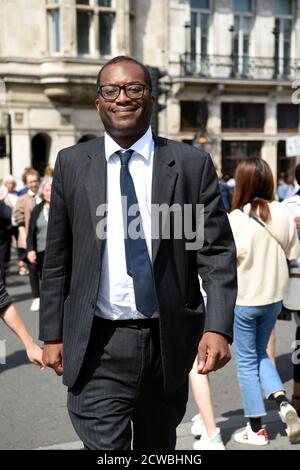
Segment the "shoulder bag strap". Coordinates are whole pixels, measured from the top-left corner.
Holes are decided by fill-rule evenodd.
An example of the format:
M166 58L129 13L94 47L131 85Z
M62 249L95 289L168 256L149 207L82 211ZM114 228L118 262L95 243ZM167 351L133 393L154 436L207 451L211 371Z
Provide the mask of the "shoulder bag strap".
M285 251L282 245L279 241L267 227L265 223L259 218L258 217L251 214L249 214L249 217L256 221L258 224L265 228L265 229L269 234L278 244L280 246L284 253L285 255Z

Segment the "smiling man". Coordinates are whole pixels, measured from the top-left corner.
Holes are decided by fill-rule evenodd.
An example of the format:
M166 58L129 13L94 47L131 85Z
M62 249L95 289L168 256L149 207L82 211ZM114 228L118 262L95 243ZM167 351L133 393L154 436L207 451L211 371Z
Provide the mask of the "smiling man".
M188 375L198 350L198 372L206 373L224 366L230 358L229 344L232 334L232 317L236 294L235 247L226 214L220 197L217 178L210 156L190 146L154 136L149 126L154 102L151 90L151 78L146 66L129 57L119 56L106 63L98 74L96 106L105 128L105 136L61 151L57 158L53 183L42 288L40 320L40 339L45 341L43 359L45 364L64 376L64 382L68 387L68 409L74 427L87 449L108 450L129 450L132 444L134 450L173 450L176 444L176 428L184 416L188 394ZM184 203L192 205L194 221L197 204L204 204L204 242L200 249L188 251L184 234L179 240L171 229L169 237L152 238L153 218L152 204L184 207ZM198 272L202 277L208 300L206 316L198 280ZM98 231L99 210L106 206L105 232ZM138 237L130 231L133 206L138 223Z

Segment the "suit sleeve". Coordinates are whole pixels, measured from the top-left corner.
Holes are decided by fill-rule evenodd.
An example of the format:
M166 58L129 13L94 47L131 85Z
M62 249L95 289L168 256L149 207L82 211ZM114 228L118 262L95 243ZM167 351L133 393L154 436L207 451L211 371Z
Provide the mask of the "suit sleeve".
M204 204L204 240L202 248L198 251L197 258L198 270L203 282L203 287L207 295L205 330L220 333L226 336L230 342L233 336L233 315L237 292L237 281L236 252L235 245L227 214L225 212L220 193L216 172L211 158L207 153L201 180L199 200L201 204Z
M72 234L68 211L64 196L63 179L61 167L61 156L59 152L56 162L53 179L47 234L46 248L42 278L41 293L40 320L40 331L39 338L43 341L62 341L62 330L64 303L69 293L69 289L71 274L72 244Z

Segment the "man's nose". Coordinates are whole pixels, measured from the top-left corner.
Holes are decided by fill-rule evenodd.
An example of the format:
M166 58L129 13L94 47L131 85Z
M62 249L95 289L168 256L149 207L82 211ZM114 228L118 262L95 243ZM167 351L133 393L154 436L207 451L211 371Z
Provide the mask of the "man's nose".
M130 98L128 98L126 94L124 89L122 89L121 88L120 93L117 99L116 98L116 102L123 103L129 102L131 101Z

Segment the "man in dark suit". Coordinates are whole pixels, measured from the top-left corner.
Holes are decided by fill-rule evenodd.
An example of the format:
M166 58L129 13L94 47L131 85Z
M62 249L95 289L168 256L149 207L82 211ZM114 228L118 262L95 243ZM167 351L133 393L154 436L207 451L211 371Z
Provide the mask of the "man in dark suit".
M43 359L46 365L54 369L68 387L68 410L75 429L88 449L130 450L133 428L133 449L175 449L176 429L184 414L188 395L188 375L198 350L198 371L205 374L224 366L230 358L228 343L232 337L233 310L236 296L236 277L235 248L227 217L221 200L215 170L209 155L188 145L153 136L150 127L154 98L151 94L151 80L148 70L140 63L129 57L116 57L106 64L98 74L96 106L105 128L105 136L63 150L59 153L55 167L42 286L40 321L40 339L45 342ZM159 237L152 234L157 228L154 218L155 204L182 208L189 204L191 226L196 229L198 204L204 204L204 240L197 248L188 248L186 230L178 237L175 211L158 228ZM201 276L208 298L206 313L199 287L198 272Z

